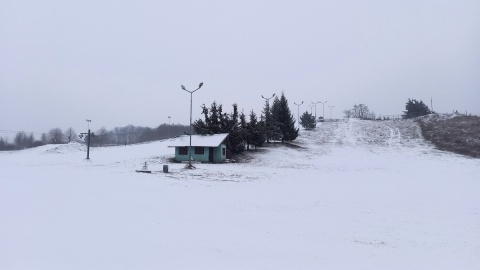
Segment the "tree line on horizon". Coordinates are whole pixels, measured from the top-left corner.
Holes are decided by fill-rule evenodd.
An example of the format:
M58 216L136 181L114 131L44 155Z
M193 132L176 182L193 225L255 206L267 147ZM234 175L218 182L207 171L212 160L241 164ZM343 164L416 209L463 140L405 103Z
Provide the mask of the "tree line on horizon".
M181 135L189 131L189 126L178 124L160 124L157 128L143 127L130 125L123 127L118 127L108 131L104 126L97 131L92 132L93 136L91 136L90 146L95 147L118 145L125 145L165 139L172 137ZM40 139L35 139L33 133L27 133L23 131L17 132L11 144L6 138L0 137L0 151L4 151L21 150L40 146L48 144L64 144L72 142L86 143L88 139L84 135L82 140L77 134L73 128L69 128L63 131L59 128L52 128L49 132L41 134Z

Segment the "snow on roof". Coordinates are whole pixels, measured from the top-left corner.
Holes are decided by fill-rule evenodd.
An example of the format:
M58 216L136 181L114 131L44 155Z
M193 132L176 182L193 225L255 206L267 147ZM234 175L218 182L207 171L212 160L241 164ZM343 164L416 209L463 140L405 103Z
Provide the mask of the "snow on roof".
M206 147L218 147L225 139L228 135L228 133L222 133L224 134L204 135L192 135L192 141L191 145L193 146ZM190 136L188 135L182 135L175 139L169 146L170 147L180 147L189 146L190 144Z

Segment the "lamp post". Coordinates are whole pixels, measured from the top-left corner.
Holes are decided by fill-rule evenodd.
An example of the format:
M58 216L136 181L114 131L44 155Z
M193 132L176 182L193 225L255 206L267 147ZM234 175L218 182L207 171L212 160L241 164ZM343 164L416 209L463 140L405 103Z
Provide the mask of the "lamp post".
M327 104L327 101L323 102L318 102L321 103L322 103L323 107L322 105L323 109L322 107L323 111L322 115L323 119L325 119L324 116L324 106L326 102Z
M266 117L265 121L266 131L266 135L267 143L269 143L269 138L268 134L269 136L268 129L268 117L270 113L269 100L273 98L274 96L275 98L275 94L273 94L270 98L266 98L262 95L260 96L264 99L265 99L267 105L268 103L268 111L266 113L265 117Z
M315 105L315 122L317 122L318 121L316 113L316 106L318 103L322 103L319 101L317 102L313 102L311 103Z
M314 105L313 104L311 105L308 106L311 108L311 115L313 113L313 109Z
M299 104L298 105L295 101L294 103L297 107L297 129L299 129L299 108L301 104L302 106L303 102L303 101Z
M187 168L189 169L193 169L194 168L191 163L192 159L192 151L191 147L192 137L192 107L193 93L198 90L203 86L203 82L201 82L198 87L198 88L192 91L187 90L184 85L181 85L181 88L185 91L190 93L191 94L190 105L190 135L189 154L189 164Z
M171 126L170 122L171 116L168 116L169 122L169 128L168 137L171 138L171 131L170 133L171 129Z
M335 107L333 106L328 106L330 109L330 119L332 119L332 109Z
M86 133L80 133L79 137L82 138L85 136L86 136L87 142L87 158L85 159L89 160L89 155L90 141L92 136L95 136L94 133L91 133L89 127L89 123L92 121L88 119L87 120L87 126L88 132Z

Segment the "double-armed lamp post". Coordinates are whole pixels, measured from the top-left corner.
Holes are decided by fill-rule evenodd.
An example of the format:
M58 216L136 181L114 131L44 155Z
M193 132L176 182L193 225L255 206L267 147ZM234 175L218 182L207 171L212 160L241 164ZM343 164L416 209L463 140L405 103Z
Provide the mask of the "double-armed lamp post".
M198 87L198 88L192 91L187 90L184 85L181 85L181 88L185 91L189 92L191 94L190 105L190 134L189 155L189 163L187 167L188 169L192 169L195 167L193 166L192 165L192 148L191 150L192 144L191 146L192 140L192 105L193 93L198 90L203 86L203 82L201 82Z
M318 103L322 103L323 107L322 105L323 113L322 115L323 119L325 119L324 114L324 106L326 102L327 104L327 101L323 102L320 102Z
M299 104L298 105L295 101L294 103L297 107L297 127L299 130L299 109L300 105L301 105L305 102L303 101Z
M318 103L322 103L319 101L317 102L312 102L313 105L315 105L315 122L317 122L318 121L316 113L316 106Z
M330 109L330 119L332 119L332 111L335 106L328 106Z

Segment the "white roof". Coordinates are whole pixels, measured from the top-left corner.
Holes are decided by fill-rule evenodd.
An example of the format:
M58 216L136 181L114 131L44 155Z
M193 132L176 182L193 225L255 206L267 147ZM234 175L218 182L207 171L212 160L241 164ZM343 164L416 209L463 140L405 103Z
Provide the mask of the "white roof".
M204 135L192 135L192 142L191 144L193 148L193 146L206 147L218 147L225 139L228 135L228 133L222 133L224 134ZM190 144L190 136L188 135L183 135L176 138L175 139L175 140L170 143L169 147L180 147L189 146Z

